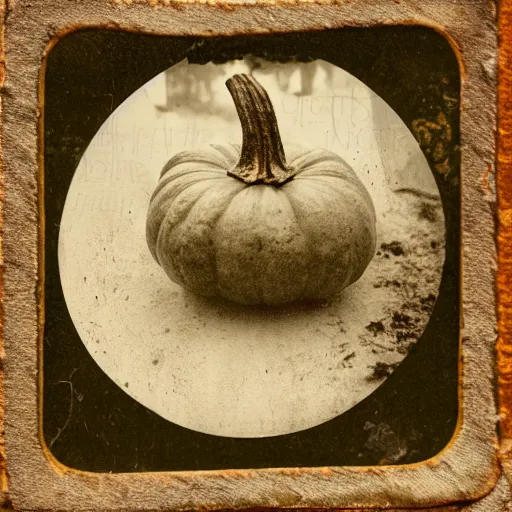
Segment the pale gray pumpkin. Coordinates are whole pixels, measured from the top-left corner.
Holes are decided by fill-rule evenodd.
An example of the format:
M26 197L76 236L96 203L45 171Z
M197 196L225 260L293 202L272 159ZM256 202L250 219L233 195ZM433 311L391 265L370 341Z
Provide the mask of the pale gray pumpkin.
M226 82L235 103L242 127L243 139L241 148L237 144L214 145L203 151L184 151L173 157L164 168L150 202L147 218L147 240L150 251L172 281L197 294L208 296L218 296L243 304L284 304L303 299L328 299L359 279L374 256L376 240L374 207L367 190L347 163L337 155L324 149L308 150L295 147L288 148L286 161L273 108L266 92L254 78L246 75L235 75Z

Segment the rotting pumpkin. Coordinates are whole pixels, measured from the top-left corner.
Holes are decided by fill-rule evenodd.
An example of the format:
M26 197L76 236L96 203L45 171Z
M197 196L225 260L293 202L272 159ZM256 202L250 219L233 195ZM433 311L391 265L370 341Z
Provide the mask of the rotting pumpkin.
M229 79L226 84L235 104L242 127L242 144L213 145L204 151L184 151L172 157L162 170L158 184L151 198L147 218L147 240L150 251L172 281L199 295L220 297L243 304L279 305L302 300L326 300L360 278L374 256L376 241L375 210L367 190L347 163L337 155L324 149L308 150L295 147L288 148L286 160L273 107L266 91L252 76L240 74Z

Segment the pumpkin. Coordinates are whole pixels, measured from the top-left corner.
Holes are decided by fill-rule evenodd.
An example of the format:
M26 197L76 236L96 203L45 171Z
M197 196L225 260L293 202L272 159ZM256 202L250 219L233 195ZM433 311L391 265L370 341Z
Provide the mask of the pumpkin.
M287 147L286 159L274 111L267 93L254 77L241 74L230 78L226 84L235 104L242 129L242 144L213 145L203 151L184 151L172 157L162 170L159 181L151 197L147 217L147 242L152 255L172 281L199 295L220 297L243 304L279 305L301 300L323 300L328 299L359 279L374 256L376 241L374 205L367 191L352 169L340 156L323 149L310 150L295 146Z

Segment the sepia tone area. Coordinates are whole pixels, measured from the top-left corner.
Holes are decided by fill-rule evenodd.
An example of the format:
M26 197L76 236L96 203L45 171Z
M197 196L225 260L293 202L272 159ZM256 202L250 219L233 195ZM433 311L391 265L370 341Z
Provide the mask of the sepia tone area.
M96 363L128 395L166 419L188 429L228 437L265 437L302 431L339 416L372 393L403 360L425 329L438 295L444 261L445 219L437 185L427 160L410 130L383 100L356 78L326 61L279 63L259 60L257 70L246 57L222 64L189 64L186 59L147 82L118 107L97 132L81 158L68 191L59 229L59 272L68 311L79 336ZM236 305L227 300L202 299L171 280L153 258L148 246L145 221L152 193L163 165L186 148L187 154L211 157L212 145L225 149L230 156L241 127L224 81L235 74L246 72L266 85L284 141L287 162L300 142L322 158L343 158L367 190L376 213L375 240L371 247L372 262L357 281L341 292L328 273L332 296L320 301L301 300L295 304L267 306ZM252 233L259 242L228 257L224 268L244 270L249 275L231 280L232 285L253 291L259 276L271 276L271 282L293 269L292 289L310 273L311 256L303 251L300 257L255 256L252 247L270 247L267 234L292 230L302 241L300 247L282 249L290 255L303 250L302 223L315 212L309 211L298 225L293 220L297 214L288 209L287 188L300 184L300 179L277 189L268 185L246 188L248 193L264 192L250 207L256 218L238 234ZM324 227L345 230L347 214L354 219L354 208L344 198L337 207L337 215L329 208ZM217 238L214 234L210 245L196 243L182 254L201 260L189 265L193 280ZM218 173L220 188L242 185L223 170ZM249 208L246 196L231 216L236 226ZM288 212L274 225L270 197ZM212 250L208 273L213 277L219 273L218 251ZM208 187L215 197L201 213L217 215L219 196ZM178 166L202 169L204 165L187 159ZM204 225L204 221L187 217L188 229ZM196 83L207 84L208 96L191 85ZM309 277L318 292L327 288ZM307 185L298 197L303 197L317 182ZM189 94L181 91L182 83L191 83ZM347 238L339 231L332 241L339 242ZM308 91L304 91L303 75L308 75ZM198 110L197 103L203 95L208 98ZM289 287L283 281L275 290ZM318 231L320 223L308 221ZM376 379L375 367L383 369ZM225 234L233 240L231 228Z
M46 302L44 410L43 415L46 440L55 456L68 466L93 471L133 471L227 469L250 467L401 464L423 460L440 452L452 435L457 419L458 283L459 164L458 141L458 66L448 43L434 31L418 28L387 28L370 30L360 29L278 36L199 39L194 42L105 31L81 31L66 37L50 53L46 73L45 145L46 179ZM417 290L401 284L402 276L391 277L398 267L403 274L407 264L402 246L385 239L376 256L388 265L388 279L378 280L376 291L404 289L401 307L389 313L389 322L376 318L367 324L366 342L384 347L392 335L402 350L419 340L404 362L375 393L345 414L307 431L266 439L233 439L196 433L161 419L126 395L101 372L78 339L61 294L56 254L58 232L63 204L75 167L96 130L120 102L153 75L186 57L193 63L220 62L242 57L251 53L255 59L308 61L323 58L355 75L389 103L418 139L440 188L446 222L446 261L438 300L418 284ZM419 226L436 223L436 214L427 201L411 208ZM393 370L384 360L373 369L372 380L384 380ZM432 312L431 320L424 333L416 328L416 318ZM440 251L441 242L428 240L428 251ZM172 100L180 104L179 93ZM72 66L80 58L82 66ZM346 364L357 364L348 357Z
M39 504L43 503L42 498L46 504L51 502L55 505L56 503L54 497L56 493L61 497L57 498L58 502L57 508L65 508L71 503L76 503L77 491L80 492L79 489L72 486L67 486L68 493L62 493L62 489L67 485L62 486L63 481L67 483L73 481L75 486L79 486L82 492L79 496L85 496L85 493L91 499L92 499L96 506L100 503L99 507L113 505L114 503L111 499L114 493L111 495L112 490L102 494L104 501L96 500L98 493L101 494L101 490L98 492L98 486L96 486L96 491L91 495L89 484L86 483L88 477L83 478L77 475L71 475L63 476L53 480L56 489L60 489L60 491L52 491L50 496L47 492L45 497L43 496L45 493L33 495L32 493L28 492L28 488L25 481L22 479L24 473L20 472L17 468L20 466L11 464L11 473L13 475L13 482L15 482L15 493L17 497L22 499L24 503ZM502 506L506 497L506 492L504 493L500 483L496 488L494 492L489 495L489 498L481 501L481 503L471 506L473 510L499 510L498 507L503 508ZM475 47L469 43L468 39L463 35L464 27L470 31L471 23L468 23L468 18L464 18L464 12L462 19L457 16L457 21L459 29L456 29L454 25L452 28L453 32L458 34L456 38L462 41L466 41L468 43L465 47L464 51L474 56L477 55L485 55L485 52L481 53L475 49ZM465 344L467 347L466 354L469 358L468 372L474 370L474 366L471 357L472 354L480 353L480 355L484 355L478 350L476 346L471 343L471 339L466 340ZM132 498L131 502L135 507L143 503L137 498L139 497L138 493L143 491L140 484L140 480L135 477L134 485L130 488L134 489L135 494L131 494ZM18 445L9 438L8 447L8 453L11 457L11 460L15 462L19 460L20 448ZM119 479L106 475L106 478L102 479L105 488L110 487L112 483L116 483L116 489L119 484L126 490L125 484L128 478L124 478ZM404 13L400 11L404 7L399 7L399 12L396 18L391 17L391 19L399 20L403 21L405 18L409 20L414 16L408 6L406 5ZM403 494L397 494L395 495L392 493L394 497L390 497L390 495L386 494L387 498L392 500L393 502L402 503L402 510L404 510L404 502L408 504L412 502L410 497L406 497L402 502ZM9 405L14 406L14 412L10 418L18 418L19 414L26 419L30 416L21 411L17 405L12 402L12 400L8 400ZM426 16L431 16L440 22L439 14L434 14L434 12L431 5L424 5L423 13L430 13ZM368 13L367 11L367 19L373 22L377 20L379 13L381 17L383 13L374 11L370 8ZM384 506L384 502L382 500L381 490L378 490L377 485L372 488L375 492L374 495L378 497L377 502ZM30 460L34 463L34 467L41 467L45 464L40 463L38 456L34 453ZM444 509L449 510L454 510L464 508L466 506L461 504L452 506L436 508L438 510ZM421 470L422 468L418 468L418 475L422 474L426 476L426 474L437 474L437 470L433 467L430 468L430 473L426 467L422 469L427 469L427 473L423 472ZM311 496L306 492L301 490L300 493L310 503L315 503L315 506L318 506L319 501L311 501ZM382 473L382 477L385 474L389 475L393 474L399 478L402 474L399 468L395 468L398 470L390 472L386 470ZM419 484L417 490L419 496L425 496L426 489L423 484ZM15 362L10 364L10 368L17 376L19 362L13 361ZM474 394L474 389L468 381L467 390L472 399L476 398ZM301 481L303 475L311 472L306 470L306 471L297 473L293 480ZM445 496L445 500L449 500L451 498L446 498L447 494L442 494L446 491L436 487L436 496ZM425 501L420 497L420 502L423 506L429 503L439 505L439 500L436 501L435 497L433 501ZM7 389L8 387L8 398L13 396L11 393L12 389L12 379L8 379ZM454 497L456 495L460 497L464 495L452 488L452 491L456 491L448 496ZM475 77L475 68L470 64L470 77ZM374 483L377 484L381 481L381 477L376 474L375 475ZM489 486L485 489L489 489L495 485L490 475ZM447 15L443 20L449 20L450 16L449 9L443 12ZM224 491L228 492L229 485L227 481L223 485ZM480 5L482 13L489 7L487 3L484 8L483 3ZM152 504L156 504L153 500L149 502L144 501L146 508ZM480 213L485 210L482 206L479 201L477 201ZM30 35L36 34L35 39L41 37L35 29ZM257 487L261 486L262 481L255 480L254 483ZM487 27L491 26L490 18L483 17L486 19ZM344 471L345 475L350 480L350 471ZM477 409L470 408L475 415L479 415ZM33 451L39 448L36 448L37 443L33 443L34 439L31 439L30 443L35 445ZM479 418L486 423L485 414L484 414ZM476 486L479 490L483 490L482 484L481 483ZM159 487L159 482L151 480L156 487ZM12 426L8 420L8 428L12 433ZM459 466L457 463L455 466L451 466L455 472ZM395 485L399 485L400 479L394 479ZM292 503L294 500L285 499L286 503ZM486 367L481 368L484 374L487 372ZM351 485L350 481L344 480L348 485L349 489ZM322 487L317 488L317 492L322 493ZM492 82L492 70L488 79ZM476 494L465 494L468 496L476 497ZM43 476L43 480L47 481L48 475ZM478 451L473 455L478 458L479 454ZM30 436L26 436L23 438L28 440L32 435L32 434ZM33 430L29 425L28 431L32 432ZM443 489L445 485L438 481ZM334 475L331 477L336 480L338 478ZM461 485L465 485L460 479L459 481ZM348 506L347 500L342 502ZM327 501L321 502L327 506ZM468 420L471 425L471 416ZM356 503L361 503L357 499L356 497ZM476 11L471 11L474 16ZM470 128L471 124L464 127ZM481 299L474 298L477 302ZM25 471L29 471L30 465ZM250 501L250 496L248 503L255 503ZM11 285L12 284L12 280L8 281ZM407 469L408 474L412 471ZM469 459L464 461L470 463ZM40 492L35 489L36 494ZM368 493L364 493L365 496L368 496ZM471 400L466 403L471 404ZM470 434L470 439L474 439ZM470 473L465 473L467 477ZM189 477L184 479L189 481ZM472 50L476 53L471 54ZM448 21L448 26L450 26L450 22ZM10 247L8 243L7 245L8 249ZM6 332L11 333L9 329ZM440 7L436 4L436 8ZM330 10L328 6L326 10ZM27 382L31 381L27 378ZM464 483L468 480L464 479ZM472 487L474 491L476 487ZM265 503L269 503L268 499ZM395 500L398 496L398 501ZM361 15L359 13L355 16ZM465 122L467 124L467 117ZM104 488L100 485L101 489ZM348 489L345 490L349 493ZM357 5L356 8L356 13L357 12ZM49 29L51 33L52 29ZM10 254L8 250L7 254ZM484 385L483 389L486 389ZM482 402L480 405L484 405ZM304 490L304 487L300 488ZM490 498L493 501L489 501ZM350 502L354 504L354 501ZM355 509L353 506L351 509ZM216 508L219 509L218 505ZM23 448L23 453L25 453ZM236 474L241 474L241 472ZM33 485L34 480L32 480ZM24 353L25 349L23 349Z

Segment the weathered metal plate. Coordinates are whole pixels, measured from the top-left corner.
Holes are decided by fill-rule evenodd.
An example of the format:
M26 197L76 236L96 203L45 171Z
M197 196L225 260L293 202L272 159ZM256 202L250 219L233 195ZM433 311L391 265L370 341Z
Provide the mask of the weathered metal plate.
M237 5L233 2L213 5L160 2L103 2L71 3L34 1L10 3L5 12L5 76L3 101L4 229L4 344L5 356L4 383L6 407L5 434L9 497L20 510L65 510L240 509L253 507L298 508L404 509L441 507L447 510L461 509L462 503L481 499L468 510L505 510L509 494L505 479L499 477L495 375L496 310L495 289L496 254L494 218L496 208L494 184L497 74L496 70L497 48L496 4L482 0L461 5L446 1L404 2L389 5L365 0L341 4L315 4ZM409 24L429 25L446 36L458 57L461 75L461 231L462 253L459 418L457 430L449 446L431 459L413 464L390 466L345 466L119 474L80 472L58 463L44 443L42 431L42 340L45 306L42 295L44 231L42 138L44 65L48 50L65 34L82 27L100 27L159 35L190 36L229 35ZM502 247L507 246L507 207L501 211ZM506 142L502 144L501 170L509 164L509 148ZM500 347L502 356L507 354L507 335L504 331ZM506 97L501 104L504 114L510 114ZM502 411L506 411L509 398L502 394ZM502 321L508 310L506 300L502 302ZM505 423L504 438L510 437ZM506 194L499 198L506 204Z

